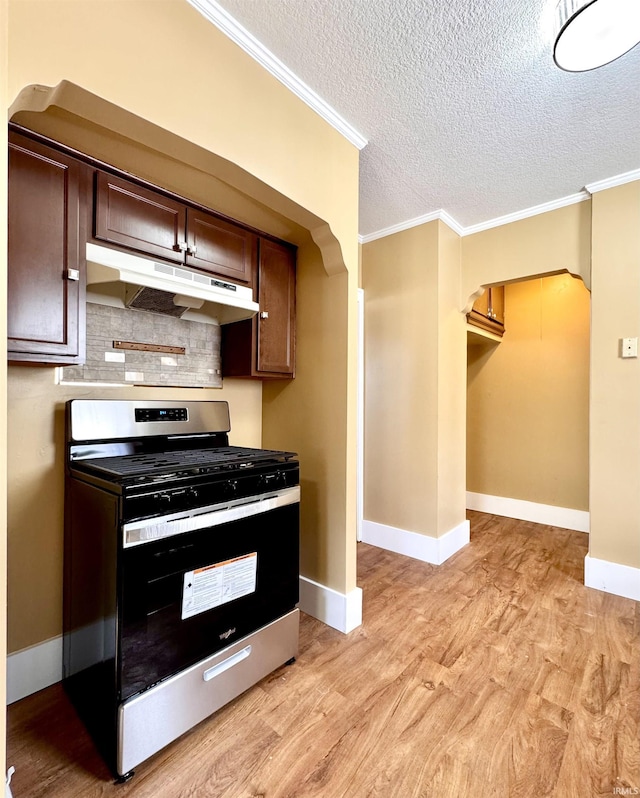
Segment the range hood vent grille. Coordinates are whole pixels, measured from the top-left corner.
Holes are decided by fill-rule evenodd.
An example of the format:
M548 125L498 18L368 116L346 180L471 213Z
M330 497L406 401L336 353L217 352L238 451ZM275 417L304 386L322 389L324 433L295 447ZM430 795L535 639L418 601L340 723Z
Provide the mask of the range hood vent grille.
M189 309L175 304L173 295L158 289L146 287L141 287L130 296L125 302L128 308L166 315L179 318Z

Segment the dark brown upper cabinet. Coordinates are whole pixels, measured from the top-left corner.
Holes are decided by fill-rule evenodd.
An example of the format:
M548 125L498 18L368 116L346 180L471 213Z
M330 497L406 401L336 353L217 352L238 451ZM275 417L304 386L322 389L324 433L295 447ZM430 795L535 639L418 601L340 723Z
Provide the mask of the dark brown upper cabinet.
M85 346L84 327L86 266L85 261L85 214L84 191L85 165L43 144L11 131L9 135L8 232L8 360L54 364L83 363Z
M292 250L277 243L263 239L260 243L260 251L258 277L259 281L259 305L256 368L258 372L282 374L292 377L294 373L295 325L295 254Z
M256 252L257 236L249 231L201 210L187 208L186 233L187 246L186 255L186 265L229 278L235 281L251 285Z
M8 350L10 360L61 365L83 363L85 354L86 242L90 239L166 261L198 269L227 280L250 285L260 306L260 313L252 319L222 326L223 375L267 379L295 377L295 309L296 247L270 238L152 185L131 178L108 165L37 135L12 127L9 134Z
M468 323L482 329L500 336L504 334L505 329L504 324L505 290L503 285L488 287L481 296L476 299L471 311L467 316Z
M257 278L260 312L252 319L225 325L222 329L222 362L223 376L263 378L293 378L295 374L295 305L296 249L261 237L259 244L259 254Z
M113 244L178 263L184 263L184 247L185 206L177 201L114 176L101 172L96 172L95 225L95 238Z
M179 201L126 180L98 171L96 177L94 235L98 240L193 268L249 285L251 284L257 239L254 233L204 210L190 207Z

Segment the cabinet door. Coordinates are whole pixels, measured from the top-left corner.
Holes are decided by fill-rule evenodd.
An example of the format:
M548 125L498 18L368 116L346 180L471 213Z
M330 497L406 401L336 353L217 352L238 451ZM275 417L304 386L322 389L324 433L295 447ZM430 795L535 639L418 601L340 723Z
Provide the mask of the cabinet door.
M472 308L471 312L467 314L467 320L469 324L492 333L499 336L504 335L504 286L492 286L487 288L481 296L476 299Z
M257 278L260 310L258 315L251 319L222 326L222 361L223 377L274 378L294 378L295 369L295 248L260 239L258 247L260 251Z
M99 240L123 246L144 254L179 263L184 263L185 237L185 206L177 201L103 172L96 172L94 237Z
M262 239L260 245L258 279L260 309L257 322L257 371L292 376L295 369L295 255L293 250L280 244Z
M204 211L187 208L187 241L188 245L186 265L243 283L250 285L252 281L253 264L255 256L257 238L253 233Z
M8 230L8 346L10 360L50 363L80 363L84 358L84 287L86 276L85 264L84 203L80 200L84 174L82 164L46 146L12 132L9 138Z

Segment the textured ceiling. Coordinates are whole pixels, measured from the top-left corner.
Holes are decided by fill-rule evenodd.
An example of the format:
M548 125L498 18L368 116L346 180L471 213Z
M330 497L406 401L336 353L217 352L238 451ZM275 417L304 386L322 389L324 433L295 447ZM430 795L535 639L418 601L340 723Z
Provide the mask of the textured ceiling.
M640 168L640 45L617 61L589 73L573 74L560 71L552 62L553 16L556 0L268 0L219 0L219 4L368 141L360 156L360 234L364 236L442 209L464 228L577 193L586 185Z

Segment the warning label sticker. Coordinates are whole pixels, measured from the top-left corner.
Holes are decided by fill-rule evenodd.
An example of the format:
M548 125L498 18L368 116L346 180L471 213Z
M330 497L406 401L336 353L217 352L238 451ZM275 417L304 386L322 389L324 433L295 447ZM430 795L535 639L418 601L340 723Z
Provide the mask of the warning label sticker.
M183 585L182 620L254 592L256 588L257 551L242 556L207 566L185 573Z

